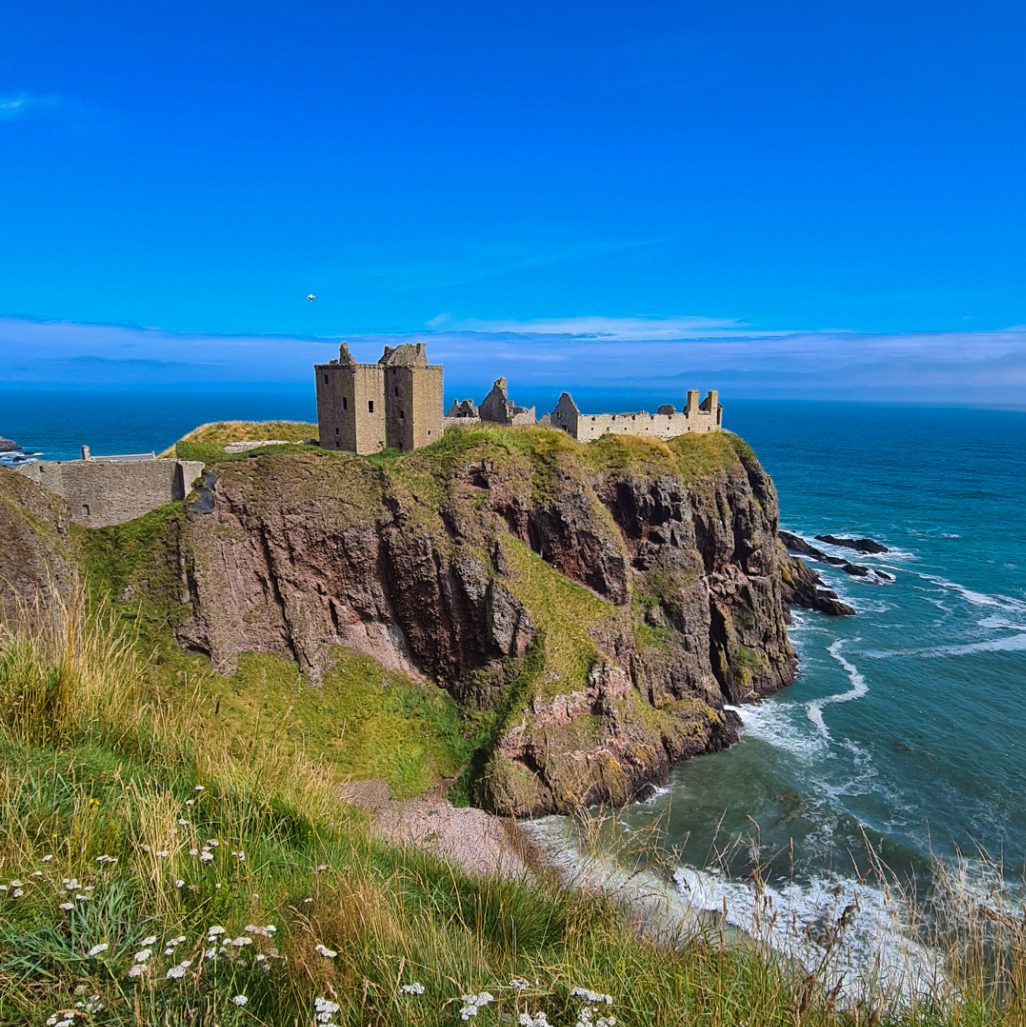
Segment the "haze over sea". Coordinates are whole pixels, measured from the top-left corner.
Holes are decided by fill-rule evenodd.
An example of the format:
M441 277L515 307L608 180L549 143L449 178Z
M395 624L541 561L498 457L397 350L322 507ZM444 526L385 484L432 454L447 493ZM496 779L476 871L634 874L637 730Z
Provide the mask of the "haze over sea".
M607 828L612 842L642 835L676 865L694 867L682 878L699 902L718 909L725 902L743 920L746 888L727 879L748 873L751 853L745 845L728 857L726 878L711 870L713 850L758 833L761 860L781 902L812 911L829 888L850 889L855 867L864 868L867 838L893 870L926 880L932 856L953 862L960 853L975 865L977 847L1003 860L1007 877L1017 881L1026 869L1026 783L1018 741L1026 732L1026 527L1021 502L1026 413L982 409L733 400L725 395L725 424L750 442L779 488L782 526L801 534L868 535L893 549L880 557L849 556L895 574L894 584L871 584L819 566L824 577L859 613L845 620L801 612L791 634L802 658L798 682L764 703L743 709L744 735L736 748L688 762L674 771L669 788L650 801L620 812ZM19 389L0 392L0 433L50 457L74 457L84 441L97 453L161 450L197 423L220 419L313 419L312 388L238 388L225 389L74 391ZM668 398L658 382L645 387L573 389L584 411L649 409ZM550 410L559 390L515 388L513 398ZM545 829L565 842L572 838L572 824L553 820ZM447 401L482 389L448 389Z

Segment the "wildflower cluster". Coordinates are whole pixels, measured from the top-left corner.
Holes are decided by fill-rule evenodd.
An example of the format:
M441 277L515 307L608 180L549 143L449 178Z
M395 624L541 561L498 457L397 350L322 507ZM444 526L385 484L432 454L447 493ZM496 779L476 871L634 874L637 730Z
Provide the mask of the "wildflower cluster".
M463 1004L460 1013L461 1020L468 1020L477 1016L480 1010L490 1004L494 1001L494 996L486 990L476 994L466 994L460 997Z
M573 987L570 992L570 996L583 1002L578 1012L575 1027L615 1027L617 1022L615 1017L609 1016L601 1016L595 1019L599 1006L612 1006L613 1000L610 995L596 992L582 987Z
M340 1008L338 1003L322 997L318 997L314 999L315 1015L315 1022L322 1027L339 1027L334 1021L334 1016L339 1012Z

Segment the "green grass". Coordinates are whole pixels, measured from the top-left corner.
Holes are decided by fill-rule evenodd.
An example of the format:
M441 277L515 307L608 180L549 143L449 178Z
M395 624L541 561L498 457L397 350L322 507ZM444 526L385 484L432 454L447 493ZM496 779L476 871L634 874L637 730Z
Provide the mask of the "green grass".
M473 1022L493 1027L543 1012L554 1027L573 1027L582 1005L571 990L582 986L613 998L594 1015L614 1015L620 1025L687 1025L691 1027L1020 1027L1026 1020L1026 926L1021 918L957 902L947 970L958 997L941 990L901 1009L885 996L840 1009L830 963L811 973L752 946L727 944L717 928L672 946L638 935L636 922L610 898L542 873L531 883L471 877L423 852L398 849L375 840L364 815L340 801L338 784L347 767L376 765L402 789L457 766L470 744L445 696L344 652L319 693L302 684L292 667L270 658L244 658L235 679L217 679L198 657L155 655L102 603L80 595L36 609L0 630L0 884L0 1027L39 1023L82 1002L74 1024L161 1027L190 1023L234 1027L310 1025L318 996L339 1004L333 1023L459 1027L462 995L487 990L496 998ZM606 605L523 549L510 553L514 583L525 590L541 623L571 618L582 627L558 648L526 656L508 692L513 706L546 668L573 677L591 658L586 625L604 617ZM123 533L123 564L112 538L89 558L109 562L110 581L133 582L147 565L139 526ZM423 996L402 995L401 983L423 983ZM821 925L828 940L845 929L840 923ZM166 513L150 524L155 531L171 522ZM179 979L166 973L186 961ZM219 939L249 939L226 947Z
M441 779L456 777L463 769L475 744L468 735L456 703L448 693L434 684L417 682L400 673L385 670L370 657L337 647L332 654L336 661L317 688L312 688L292 663L273 656L250 654L240 659L237 673L227 678L195 668L203 675L197 698L199 712L211 728L211 742L225 746L236 758L245 759L258 738L282 754L316 753L319 760L341 780L352 778L379 778L388 781L394 795L404 798L425 792Z
M528 547L512 537L503 539L503 552L511 573L502 581L527 609L534 623L544 635L544 661L533 690L537 694L555 694L579 689L593 666L604 659L590 632L606 621L612 623L616 616L616 608L583 586L559 573Z

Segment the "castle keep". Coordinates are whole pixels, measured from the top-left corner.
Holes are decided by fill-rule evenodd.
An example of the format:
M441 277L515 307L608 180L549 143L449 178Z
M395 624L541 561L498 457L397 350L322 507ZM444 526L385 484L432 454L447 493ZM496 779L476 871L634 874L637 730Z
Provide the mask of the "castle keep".
M442 365L428 365L424 343L386 347L377 364L358 364L343 341L337 360L315 366L319 443L322 448L368 454L388 448L410 451L438 440L442 436L443 370Z

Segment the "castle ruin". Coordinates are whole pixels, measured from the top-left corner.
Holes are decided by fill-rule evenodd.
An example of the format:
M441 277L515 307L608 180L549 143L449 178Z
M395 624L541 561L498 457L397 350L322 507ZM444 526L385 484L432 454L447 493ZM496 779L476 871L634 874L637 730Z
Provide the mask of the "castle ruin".
M509 398L507 378L498 377L479 406L469 399L453 402L443 418L443 366L428 364L424 343L387 346L377 364L357 364L343 341L337 360L315 366L320 447L371 455L388 447L407 452L438 441L446 427L488 424L510 427L539 425L556 427L581 442L590 442L606 434L633 435L664 440L683 434L717 431L722 427L723 408L714 389L700 402L698 390L688 390L683 410L666 403L653 412L583 415L568 392L563 392L553 412L537 420L535 407L520 407Z
M719 404L717 391L711 390L700 403L698 390L688 390L684 409L679 411L671 404L661 405L654 414L643 411L632 413L583 415L568 392L563 392L554 411L546 417L551 425L564 431L580 442L590 442L606 434L640 436L665 440L682 434L718 431L722 426L723 407Z
M407 452L439 440L443 430L443 369L441 365L428 365L424 343L387 346L377 364L356 363L344 341L337 360L315 366L319 443L322 448L370 454L391 448Z
M446 415L445 421L458 423L479 422L508 426L532 425L536 423L536 411L534 407L527 408L518 406L509 399L507 378L501 377L494 381L492 388L478 407L472 400L454 401Z

